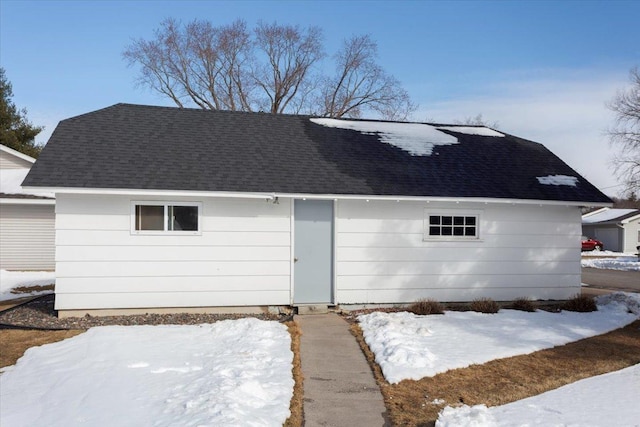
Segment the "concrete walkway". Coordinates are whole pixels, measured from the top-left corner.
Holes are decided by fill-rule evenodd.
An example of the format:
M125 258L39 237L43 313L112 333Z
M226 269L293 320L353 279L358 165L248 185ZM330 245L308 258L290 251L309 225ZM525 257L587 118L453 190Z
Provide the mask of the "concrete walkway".
M298 316L294 320L299 324L302 331L301 342L301 362L304 379L304 405L305 427L325 426L386 426L385 415L386 411L381 393L376 383L370 368L359 346L350 331L348 323L335 313Z

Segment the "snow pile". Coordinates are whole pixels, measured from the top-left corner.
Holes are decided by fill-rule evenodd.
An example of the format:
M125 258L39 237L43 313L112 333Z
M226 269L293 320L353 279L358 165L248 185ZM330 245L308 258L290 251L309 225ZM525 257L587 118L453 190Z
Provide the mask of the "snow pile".
M636 293L618 292L599 296L595 299L598 305L614 306L615 304L619 304L622 310L626 310L631 313L635 314L636 316L640 317L640 294Z
M640 261L638 257L634 256L630 256L626 257L609 258L591 259L581 259L581 266L591 268L604 269L628 271L640 271Z
M562 185L575 187L578 181L578 178L572 176L560 175L550 175L543 177L536 177L540 184L547 185L554 185L558 186Z
M496 314L485 314L474 312L456 312L448 311L443 315L421 316L406 312L394 313L377 312L357 317L366 341L380 366L387 381L397 383L405 379L418 379L473 364L482 364L494 359L514 356L560 345L613 330L633 322L638 316L631 314L625 304L617 300L599 300L599 311L590 313L563 312L553 313L539 310L533 313L511 310L502 310ZM627 299L636 297L626 295Z
M465 405L457 408L447 407L442 410L436 423L436 427L460 427L483 426L490 427L541 426L635 426L639 425L638 404L638 396L640 389L640 364L622 370L582 380L542 394L501 406L487 408L484 404L471 407Z
M7 368L0 378L0 425L13 427L38 425L57 426L87 425L96 426L174 426L178 425L261 426L281 426L290 414L289 407L293 392L291 340L286 327L278 323L248 318L195 326L113 326L92 328L84 334L56 343L29 349L16 365Z
M434 146L456 144L459 142L457 138L446 133L440 131L435 127L427 124L413 123L381 122L341 120L325 118L311 118L311 122L328 127L354 130L369 135L377 135L382 142L389 144L408 152L414 156L431 156Z
M450 131L464 134L484 136L495 137L504 137L505 135L492 129L486 127L478 126L450 126L446 127L437 127L437 129L442 130L446 130Z
M11 293L12 289L19 287L44 286L50 285L55 283L55 272L37 271L14 271L0 270L0 301L3 301L28 296L33 296L51 293L51 290L43 291L36 291L29 293L25 293L15 294Z
M54 193L36 192L31 191L29 192L25 191L21 188L21 184L30 170L26 169L6 169L0 170L0 193L10 194L31 195L49 197L54 198Z

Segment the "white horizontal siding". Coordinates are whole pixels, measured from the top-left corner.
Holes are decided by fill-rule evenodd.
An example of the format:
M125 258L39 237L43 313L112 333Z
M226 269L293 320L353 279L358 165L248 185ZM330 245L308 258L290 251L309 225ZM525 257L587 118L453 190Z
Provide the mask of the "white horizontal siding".
M1 150L0 151L0 169L31 169L32 163Z
M560 206L533 206L462 203L444 203L339 201L336 222L336 296L339 304L408 303L420 298L433 298L443 301L466 301L479 297L488 297L500 300L522 297L543 298L566 298L576 293L580 285L579 241L581 233L579 209ZM432 212L449 211L453 214L479 214L479 240L424 240L425 216Z
M10 270L53 270L55 266L54 259L55 246L54 211L54 205L32 205L22 204L18 205L0 204L0 268Z
M56 245L57 298L56 309L63 310L117 308L188 307L208 306L281 305L290 303L290 205L286 200L277 205L263 200L239 200L182 198L161 200L154 198L148 201L202 201L201 235L137 235L131 233L131 201L145 201L139 197L78 195L62 194L57 197Z

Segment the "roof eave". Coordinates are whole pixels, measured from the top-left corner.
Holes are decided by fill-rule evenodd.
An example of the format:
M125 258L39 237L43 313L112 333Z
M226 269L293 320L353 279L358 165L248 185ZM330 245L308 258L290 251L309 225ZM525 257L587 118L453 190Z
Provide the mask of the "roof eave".
M497 198L473 197L445 197L423 196L378 195L336 194L288 193L276 192L247 192L213 191L167 190L139 189L78 188L74 187L32 187L24 186L25 190L30 191L49 192L59 194L92 194L115 195L174 197L206 197L260 199L273 200L277 198L316 199L355 200L410 201L433 202L447 202L458 203L463 202L503 204L575 206L610 207L612 203L589 201L575 201L553 200Z

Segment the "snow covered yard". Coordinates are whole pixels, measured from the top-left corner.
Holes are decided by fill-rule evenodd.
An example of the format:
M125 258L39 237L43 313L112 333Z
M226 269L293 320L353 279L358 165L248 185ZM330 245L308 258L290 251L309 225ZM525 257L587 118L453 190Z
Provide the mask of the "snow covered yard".
M293 392L291 339L286 327L278 322L247 318L194 326L109 326L92 328L85 333L63 341L29 349L17 364L4 369L0 377L0 425L13 427L38 425L57 426L79 425L104 426L240 425L247 426L281 426L289 415L289 407Z
M55 273L46 271L14 271L0 270L0 301L4 301L27 296L34 296L51 293L51 290L38 290L36 289L31 292L23 293L12 293L13 290L20 287L41 287L53 284L55 283Z
M636 426L640 424L640 418L638 410L638 396L640 396L640 364L614 372L582 380L536 396L500 406L488 408L484 405L465 406L455 408L449 407L443 409L436 423L436 427L461 427L482 426L486 427L547 426ZM612 409L615 416L615 422L612 418Z
M607 269L627 271L636 271L640 272L640 261L637 256L628 254L609 258L583 257L581 260L581 266L590 268Z
M640 294L619 293L598 297L598 311L589 313L568 312L552 313L539 310L533 313L511 310L502 310L496 314L485 314L474 312L456 312L448 311L443 315L421 316L406 312L392 313L376 312L358 317L365 341L374 354L386 380L393 385L405 379L418 379L454 369L466 367L472 364L482 364L495 359L525 354L608 332L633 322L640 316Z

